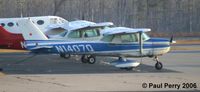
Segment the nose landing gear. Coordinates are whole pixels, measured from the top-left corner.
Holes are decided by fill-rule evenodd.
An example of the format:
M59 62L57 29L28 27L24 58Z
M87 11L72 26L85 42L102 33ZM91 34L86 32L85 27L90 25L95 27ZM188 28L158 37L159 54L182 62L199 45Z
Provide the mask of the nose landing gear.
M160 62L159 61L158 57L156 55L154 58L154 61L156 61L155 67L157 70L161 70L163 67L162 63Z

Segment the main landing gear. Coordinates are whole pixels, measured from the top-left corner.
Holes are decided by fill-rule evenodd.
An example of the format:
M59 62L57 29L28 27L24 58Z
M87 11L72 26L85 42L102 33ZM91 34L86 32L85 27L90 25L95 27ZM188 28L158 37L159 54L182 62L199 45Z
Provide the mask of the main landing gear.
M93 64L96 62L96 59L94 55L82 55L81 60L82 63L86 63Z
M3 68L0 68L0 72L3 71Z
M161 70L163 67L162 63L160 62L159 61L158 57L156 55L154 58L154 61L156 61L155 67L157 70Z
M63 58L68 59L72 56L69 54L62 54L61 52L60 57Z

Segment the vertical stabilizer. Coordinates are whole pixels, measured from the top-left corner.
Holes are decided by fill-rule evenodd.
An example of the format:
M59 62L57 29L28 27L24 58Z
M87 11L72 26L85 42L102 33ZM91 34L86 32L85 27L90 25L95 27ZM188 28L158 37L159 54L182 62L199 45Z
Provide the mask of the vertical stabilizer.
M48 40L48 39L40 29L32 22L30 18L28 19L20 19L18 22L18 24L19 28L18 26L19 29L22 33L25 40Z

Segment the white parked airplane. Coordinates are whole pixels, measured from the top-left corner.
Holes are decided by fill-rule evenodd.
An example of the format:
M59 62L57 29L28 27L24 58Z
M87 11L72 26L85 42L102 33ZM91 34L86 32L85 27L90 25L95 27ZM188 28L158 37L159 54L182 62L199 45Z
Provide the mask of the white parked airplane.
M58 33L54 30L49 30L48 27L50 25L55 25L55 24L59 25L64 24L69 22L63 18L56 16L37 16L35 17L24 17L20 18L22 17L18 18L0 18L0 25L6 30L11 33L20 34L21 34L21 30L19 30L19 27L17 21L21 19L26 19L30 18L33 22L34 23L37 25L40 30L42 30L47 36L48 31L55 31L50 33Z

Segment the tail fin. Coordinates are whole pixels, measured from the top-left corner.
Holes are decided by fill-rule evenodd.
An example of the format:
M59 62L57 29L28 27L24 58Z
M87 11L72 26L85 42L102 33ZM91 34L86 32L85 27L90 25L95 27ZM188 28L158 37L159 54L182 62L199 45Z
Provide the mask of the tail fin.
M22 34L25 40L48 40L48 39L44 34L31 20L32 19L22 19L18 21L19 29L20 30L22 31Z
M13 49L24 49L23 46L22 41L23 43L24 39L22 35L23 34L19 34L11 33L5 29L1 26L0 27L0 48Z
M18 39L23 40L22 34L11 33L5 29L1 26L0 27L0 40L8 40L6 41L13 39Z
M9 37L12 33L11 33L7 31L1 26L0 27L0 36L1 38L5 38Z

